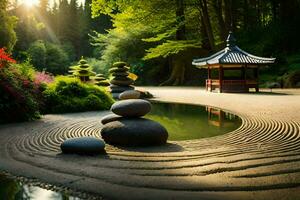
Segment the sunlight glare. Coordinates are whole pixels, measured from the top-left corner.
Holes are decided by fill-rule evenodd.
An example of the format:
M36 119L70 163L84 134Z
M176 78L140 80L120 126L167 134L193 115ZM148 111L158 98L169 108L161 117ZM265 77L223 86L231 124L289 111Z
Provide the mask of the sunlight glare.
M40 0L23 0L26 6L31 7L37 5L38 5L39 1Z

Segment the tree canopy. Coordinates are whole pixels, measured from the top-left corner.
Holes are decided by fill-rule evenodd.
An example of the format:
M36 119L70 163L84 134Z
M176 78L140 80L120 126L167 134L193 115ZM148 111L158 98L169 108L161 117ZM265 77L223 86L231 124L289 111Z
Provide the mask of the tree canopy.
M300 15L298 11L300 4L299 0L292 0L288 2L283 0L259 0L255 1L247 0L243 1L233 0L154 0L150 1L134 0L94 0L92 3L92 13L95 18L101 14L109 15L112 18L113 26L106 34L99 34L94 38L95 44L103 48L101 59L105 62L110 63L116 60L129 60L129 62L138 63L142 60L146 60L161 59L161 64L165 63L164 58L168 60L168 66L172 68L171 76L165 84L178 84L184 81L184 74L187 63L184 60L187 54L192 54L193 49L206 50L207 53L215 51L224 46L224 41L230 29L234 31L240 39L240 43L245 45L246 49L254 50L254 52L265 56L275 56L280 53L292 51L299 49L300 39L296 34L299 34L299 27L294 25L300 22ZM293 37L293 40L288 40L284 38Z

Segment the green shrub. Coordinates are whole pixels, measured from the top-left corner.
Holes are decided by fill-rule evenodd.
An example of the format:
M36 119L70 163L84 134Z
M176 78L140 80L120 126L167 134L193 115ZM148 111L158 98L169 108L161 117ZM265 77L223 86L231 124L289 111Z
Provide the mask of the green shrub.
M300 70L296 70L298 71L293 71L289 72L282 76L284 87L289 88L299 88L300 86Z
M43 93L45 100L45 106L43 110L44 113L56 113L77 112L99 110L108 110L114 101L110 95L105 89L105 88L90 84L82 83L79 79L75 78L68 77L62 76L58 76L53 83L49 84L47 88Z

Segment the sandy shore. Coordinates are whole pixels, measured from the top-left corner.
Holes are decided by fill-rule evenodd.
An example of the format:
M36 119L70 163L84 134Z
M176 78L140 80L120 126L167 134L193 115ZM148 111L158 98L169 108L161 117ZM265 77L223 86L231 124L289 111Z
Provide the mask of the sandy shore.
M222 136L188 141L172 141L166 146L151 148L116 148L111 146L107 147L107 156L86 157L60 154L59 144L66 138L85 136L91 136L100 137L99 133L101 126L99 119L109 112L91 112L75 114L55 115L46 115L41 120L34 122L15 124L0 126L0 169L15 175L25 177L58 186L65 189L78 190L96 195L105 199L251 199L289 199L293 200L300 199L300 90L276 90L271 95L268 90L259 94L228 94L208 93L198 88L165 87L161 88L145 88L156 96L155 100L194 104L200 104L218 107L239 115L243 120L242 126L238 129Z

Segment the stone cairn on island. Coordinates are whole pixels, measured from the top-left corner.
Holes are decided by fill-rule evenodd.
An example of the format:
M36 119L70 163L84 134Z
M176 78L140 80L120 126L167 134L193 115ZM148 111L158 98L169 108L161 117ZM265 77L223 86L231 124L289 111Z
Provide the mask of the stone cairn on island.
M129 99L116 102L112 105L111 110L114 114L110 114L102 118L101 122L104 126L101 130L101 135L105 142L112 145L127 146L138 146L161 145L167 143L168 134L167 130L160 124L152 120L146 119L142 117L151 111L151 103L148 101L140 99Z
M110 87L113 98L117 99L119 98L119 94L125 91L129 90L133 90L135 88L131 85L135 82L129 77L128 78L129 72L129 68L127 64L128 63L122 62L115 62L112 67L109 71L112 76L112 78L110 81Z
M93 78L94 80L96 85L101 86L102 86L106 87L110 85L109 81L105 78L103 74L98 74Z

